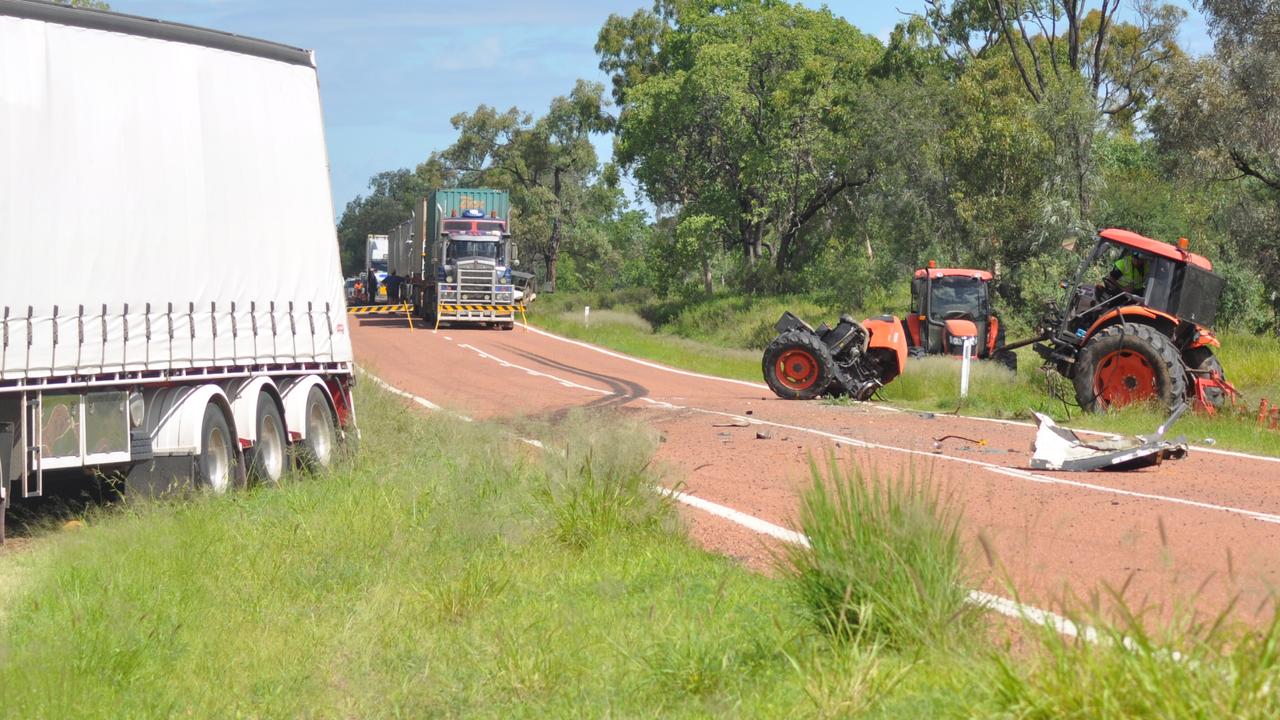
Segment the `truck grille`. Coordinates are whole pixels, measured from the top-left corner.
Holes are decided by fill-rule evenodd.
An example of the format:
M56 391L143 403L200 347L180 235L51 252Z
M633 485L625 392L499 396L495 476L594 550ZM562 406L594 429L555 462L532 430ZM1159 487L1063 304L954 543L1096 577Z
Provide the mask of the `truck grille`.
M493 297L495 280L493 266L475 265L469 267L460 265L458 269L458 281L461 300L465 302L493 302Z

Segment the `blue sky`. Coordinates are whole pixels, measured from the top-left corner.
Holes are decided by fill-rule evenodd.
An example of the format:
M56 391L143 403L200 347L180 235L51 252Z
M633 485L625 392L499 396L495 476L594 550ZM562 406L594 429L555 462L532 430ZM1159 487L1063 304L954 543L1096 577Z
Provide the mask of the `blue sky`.
M368 178L380 171L416 165L434 150L446 148L455 137L448 118L483 104L542 113L553 97L567 93L579 77L606 82L593 49L597 31L611 13L628 14L651 5L650 0L544 0L540 2L489 0L474 3L398 0L356 3L332 0L111 0L112 10L234 32L315 50L319 68L336 212L340 214L348 201L365 192ZM893 4L839 0L826 5L864 31L884 38L903 16L897 8L910 11L924 3L908 0ZM1193 10L1183 29L1183 45L1194 54L1211 49L1202 19ZM608 153L608 139L596 143L603 157Z

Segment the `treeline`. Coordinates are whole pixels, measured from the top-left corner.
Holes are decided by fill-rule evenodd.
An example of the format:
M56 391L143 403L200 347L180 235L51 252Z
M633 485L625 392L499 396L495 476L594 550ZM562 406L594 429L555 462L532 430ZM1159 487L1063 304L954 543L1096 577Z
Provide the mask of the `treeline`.
M582 81L540 115L483 106L452 118L458 140L412 169L380 173L344 211L339 227L346 268L359 267L366 233L384 232L407 215L409 203L432 187L481 185L511 189L523 251L548 289L646 288L678 297L715 292L814 294L855 306L932 257L941 263L994 269L1003 305L1027 317L1033 315L1078 257L1074 250L1100 227L1119 226L1169 241L1185 236L1229 281L1220 318L1252 331L1276 330L1280 284L1280 5L1242 0L1200 1L1214 40L1213 53L1193 58L1176 43L1185 10L1144 0L1121 9L1119 0L928 0L883 43L832 14L780 1L659 0L653 9L607 19L595 48L613 87ZM627 176L657 211L657 219L628 205L620 186ZM613 158L599 159L589 139L600 132L612 135Z

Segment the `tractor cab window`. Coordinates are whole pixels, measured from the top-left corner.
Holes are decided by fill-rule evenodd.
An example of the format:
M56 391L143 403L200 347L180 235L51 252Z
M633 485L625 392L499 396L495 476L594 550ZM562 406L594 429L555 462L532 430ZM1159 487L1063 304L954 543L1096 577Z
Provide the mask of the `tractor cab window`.
M1101 252L1086 272L1085 280L1093 285L1104 288L1109 296L1122 292L1142 298L1146 295L1149 281L1153 278L1160 263L1148 254L1125 246L1111 243L1105 243Z
M925 285L927 281L925 278L914 278L911 283L910 290L911 294L910 307L909 309L912 314L919 314L920 310L921 297L923 293Z
M929 316L931 320L938 321L946 319L949 315L954 319L962 314L975 321L986 317L987 298L986 283L978 278L953 276L933 279L930 299Z

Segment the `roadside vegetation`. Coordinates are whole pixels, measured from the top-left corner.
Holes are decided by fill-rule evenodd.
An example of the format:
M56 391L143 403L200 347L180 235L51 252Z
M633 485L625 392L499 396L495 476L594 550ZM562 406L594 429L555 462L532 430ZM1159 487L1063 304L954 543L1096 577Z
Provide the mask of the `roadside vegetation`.
M886 312L901 315L907 299L889 296L859 311L810 297L722 297L679 304L631 293L566 293L541 297L532 309L530 322L551 331L688 370L763 383L760 361L763 346L774 336L773 325L785 309L812 323L833 322L845 311L859 318ZM1152 433L1165 419L1162 413L1139 406L1099 415L1084 414L1076 405L1070 382L1053 373L1042 372L1040 358L1029 348L1019 349L1019 371L1015 374L991 363L973 363L969 397L959 397L959 363L949 358L933 357L909 360L906 372L879 392L878 399L918 411L1031 421L1037 411L1074 427L1124 434ZM1280 431L1257 425L1259 400L1280 401L1280 339L1229 331L1220 336L1222 346L1218 354L1229 378L1242 394L1236 405L1212 417L1199 413L1186 413L1172 429L1172 435L1185 434L1191 443L1280 456ZM1030 331L1016 325L1008 331L1012 340ZM584 323L583 306L592 305L590 325Z
M958 508L924 478L867 476L831 461L816 466L796 521L811 546L774 548L775 571L763 576L693 546L672 503L650 489L662 479L652 462L653 432L612 418L582 415L553 424L525 421L518 432L541 440L545 450L519 442L510 428L424 414L366 382L358 386L364 440L360 454L333 473L217 496L130 502L88 511L78 531L51 531L0 557L6 611L0 617L0 681L7 690L0 714L11 717L588 717L611 716L829 717L1060 716L1064 714L1262 717L1274 712L1276 626L1257 634L1228 621L1146 636L1123 624L1108 637L1137 637L1142 645L1131 652L1118 643L1081 644L1029 624L1021 631L1029 642L1012 654L999 625L966 601L966 586L982 581L958 538ZM1174 651L1193 661L1167 660Z

